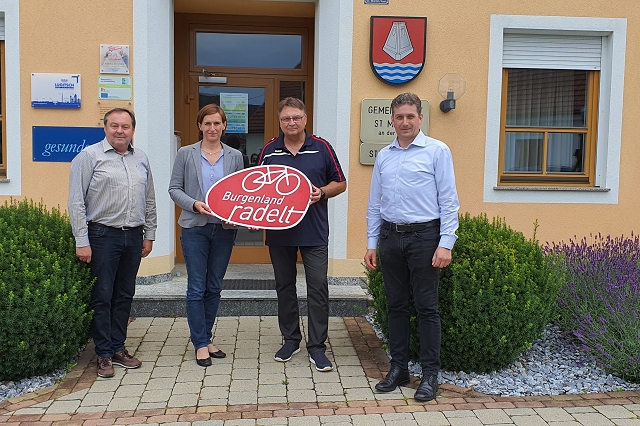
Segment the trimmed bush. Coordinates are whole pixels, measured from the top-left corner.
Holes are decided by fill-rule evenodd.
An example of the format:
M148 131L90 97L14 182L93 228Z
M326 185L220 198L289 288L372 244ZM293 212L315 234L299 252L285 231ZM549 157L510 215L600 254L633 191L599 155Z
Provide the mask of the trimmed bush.
M566 273L566 283L560 291L558 302L560 316L559 323L561 327L575 338L580 348L594 359L598 365L604 368L607 372L635 383L640 383L640 240L638 236L614 238L599 235L591 237L592 243L585 238L578 242L571 240L567 243L553 244L548 249L553 253L560 253L563 257L563 266Z
M87 342L91 316L89 309L92 280L88 266L75 257L75 243L68 218L55 208L50 213L43 204L25 200L19 202L13 199L0 207L0 354L0 380L15 380L48 373L67 365L78 352L79 348Z
M554 257L546 257L535 239L527 240L522 233L513 230L501 219L494 219L490 222L484 214L472 218L468 213L460 217L460 225L457 233L459 237L452 252L452 264L441 271L439 297L442 332L441 363L445 370L473 372L489 372L503 367L516 360L520 353L531 346L541 335L544 328L553 318L556 299L562 276L553 267ZM381 272L368 271L368 287L374 299L374 320L385 336L388 336L386 297ZM419 360L419 338L416 315L411 301L411 360Z

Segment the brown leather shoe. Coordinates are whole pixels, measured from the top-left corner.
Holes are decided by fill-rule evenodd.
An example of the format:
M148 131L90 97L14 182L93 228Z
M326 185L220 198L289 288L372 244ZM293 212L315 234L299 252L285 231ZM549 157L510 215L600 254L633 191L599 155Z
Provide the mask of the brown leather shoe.
M112 360L113 364L121 366L128 369L132 369L139 368L142 364L142 362L136 358L130 355L126 349L122 349L124 350L114 353Z
M105 378L110 378L114 376L115 372L112 363L112 359L107 357L102 357L98 356L97 365L98 369L97 372L97 376Z

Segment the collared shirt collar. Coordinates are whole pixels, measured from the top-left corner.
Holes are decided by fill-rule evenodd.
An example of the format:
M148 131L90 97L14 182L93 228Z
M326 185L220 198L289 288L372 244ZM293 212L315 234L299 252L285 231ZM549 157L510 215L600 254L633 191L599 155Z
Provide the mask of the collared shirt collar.
M425 146L427 142L427 138L421 130L419 132L409 146L413 145L421 147ZM396 137L389 147L391 147L399 149L402 149L398 142L397 137Z
M282 134L276 139L274 148L280 149L284 149L285 147L284 139L284 135ZM311 143L311 134L309 134L305 129L305 138L304 142L302 146L309 146Z
M114 150L115 152L115 148L107 141L106 137L102 140L102 144L103 152L106 152L110 150ZM134 153L134 149L133 146L130 141L127 149L130 153Z

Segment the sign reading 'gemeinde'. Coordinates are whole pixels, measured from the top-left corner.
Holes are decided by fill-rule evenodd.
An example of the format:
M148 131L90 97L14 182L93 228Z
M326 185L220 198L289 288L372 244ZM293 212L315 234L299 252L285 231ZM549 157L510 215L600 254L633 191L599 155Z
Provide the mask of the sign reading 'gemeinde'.
M205 198L214 215L226 222L251 227L266 229L287 229L296 225L302 220L308 209L312 187L311 183L303 173L292 167L277 165L264 165L241 170L225 177L214 184L209 190Z

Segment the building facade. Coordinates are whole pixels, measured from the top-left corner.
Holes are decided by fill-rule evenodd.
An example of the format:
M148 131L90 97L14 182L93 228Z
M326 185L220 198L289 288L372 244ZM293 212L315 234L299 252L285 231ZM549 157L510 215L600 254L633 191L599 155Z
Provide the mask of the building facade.
M133 142L149 154L155 182L158 208L158 233L152 254L142 262L140 277L165 277L181 259L177 212L167 193L173 159L179 146L197 142L196 113L203 104L214 102L240 106L240 125L225 136L236 138L248 157L278 133L277 102L285 96L303 97L308 107L308 131L328 139L335 149L348 180L348 192L330 200L330 276L362 276L362 260L366 247L366 209L372 165L376 144L362 135L370 114L367 105L383 103L405 90L418 94L425 102L426 131L452 148L462 212L504 217L509 225L531 237L537 220L537 238L544 243L597 233L620 235L637 231L640 203L634 188L640 178L638 132L640 86L629 72L640 59L640 8L631 0L585 2L542 0L536 2L391 0L382 2L332 0L290 1L230 0L121 0L85 2L66 0L47 2L0 0L2 27L0 46L2 95L0 170L0 202L12 198L42 199L48 206L67 206L69 161L47 161L40 149L52 128L100 127L103 113L116 106L134 109L138 123ZM384 83L371 66L373 17L426 18L425 64L412 81L398 85ZM37 108L38 79L47 74L81 76L81 98L73 108ZM234 250L232 262L268 262L262 234L243 231ZM127 48L117 59L124 61L127 69L104 69L105 45ZM438 107L449 91L459 97L462 80L464 92L451 111L445 113ZM116 77L117 91L108 81Z

